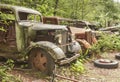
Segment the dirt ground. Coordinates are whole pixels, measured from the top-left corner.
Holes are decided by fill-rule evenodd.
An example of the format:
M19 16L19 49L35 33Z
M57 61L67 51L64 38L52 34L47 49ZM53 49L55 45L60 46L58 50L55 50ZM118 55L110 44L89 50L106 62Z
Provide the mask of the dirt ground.
M87 73L83 75L87 78L86 79L85 81L84 80L80 82L82 82L120 82L120 66L118 68L114 69L107 69L94 67L93 63L86 63ZM105 58L113 60L117 60L119 62L119 66L120 64L120 60L115 59L115 54L120 54L118 53L108 53L110 54L106 53L102 56Z
M98 68L93 65L93 62L88 62L84 64L86 65L85 66L86 70L85 73L81 74L77 73L73 73L69 71L69 66L57 67L57 69L56 70L59 77L55 77L53 82L120 82L120 66L118 68L114 69L110 69ZM22 80L24 82L52 82L52 77L45 76L40 74L40 73L32 71L34 70L26 69L21 69L17 68L15 69L11 72L10 73L16 76ZM119 54L117 53L104 53L103 58L114 59L116 60L115 58L115 54ZM69 79L70 79L74 81L66 80ZM117 60L119 62L120 65L120 61L120 60ZM65 79L66 78L68 79Z

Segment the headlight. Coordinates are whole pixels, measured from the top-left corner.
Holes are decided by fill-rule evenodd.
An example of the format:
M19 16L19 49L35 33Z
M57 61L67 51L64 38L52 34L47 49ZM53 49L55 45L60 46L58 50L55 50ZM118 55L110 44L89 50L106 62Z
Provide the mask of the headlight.
M58 44L62 44L62 35L60 34L56 36L56 43Z
M74 41L76 42L74 42L70 45L68 47L68 51L70 52L74 52L79 53L79 52L81 49L81 47L78 42Z
M60 44L62 44L62 37L59 37L58 42Z

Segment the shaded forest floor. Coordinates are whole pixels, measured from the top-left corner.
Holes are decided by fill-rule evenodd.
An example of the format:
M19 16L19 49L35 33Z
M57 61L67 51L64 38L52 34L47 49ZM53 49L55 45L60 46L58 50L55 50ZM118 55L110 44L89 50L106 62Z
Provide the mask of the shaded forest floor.
M119 82L120 80L120 66L118 68L114 69L107 69L94 67L92 60L91 62L89 62L85 63L85 67L86 69L85 73L82 74L78 73L71 72L69 69L70 69L70 66L67 66L57 67L56 72L56 74L60 75L61 77L62 75L62 78L58 77L55 77L54 80L54 82ZM13 76L14 75L20 79L24 82L50 82L53 78L51 77L45 76L41 74L30 69L26 69L16 68L10 72ZM104 57L102 58L115 59L115 54L118 54L116 53L106 53L102 56ZM69 79L70 79L75 81L66 80ZM117 61L119 61L119 65L120 64L120 60ZM64 77L68 79L63 79Z

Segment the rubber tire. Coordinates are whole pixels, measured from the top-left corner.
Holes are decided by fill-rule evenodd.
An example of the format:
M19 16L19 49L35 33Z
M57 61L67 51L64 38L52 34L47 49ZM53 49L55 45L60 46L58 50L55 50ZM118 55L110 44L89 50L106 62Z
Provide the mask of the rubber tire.
M39 50L39 51L45 55L48 61L47 60L46 69L46 70L40 72L45 75L49 75L49 76L53 74L53 69L54 71L55 64L54 60L48 52L44 50L39 48ZM30 54L28 58L29 66L31 68L34 70L37 70L33 64L32 61L33 63L33 59L35 55L36 54L31 54L37 49L38 49L37 47L36 49L32 49L30 52ZM38 71L40 71L39 69Z
M114 60L113 59L111 63L104 63L100 62L100 59L94 61L94 66L102 68L112 69L113 68L117 68L118 66L118 61Z
M120 54L116 54L115 57L116 59L120 60Z

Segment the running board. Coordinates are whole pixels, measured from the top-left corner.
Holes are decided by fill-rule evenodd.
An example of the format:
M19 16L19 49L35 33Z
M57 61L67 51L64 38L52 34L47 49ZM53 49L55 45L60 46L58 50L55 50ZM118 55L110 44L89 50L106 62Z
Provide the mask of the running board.
M69 58L65 58L65 59L60 61L59 64L60 65L68 64L68 63L72 62L72 61L77 59L80 55L81 54L75 54L75 55Z

